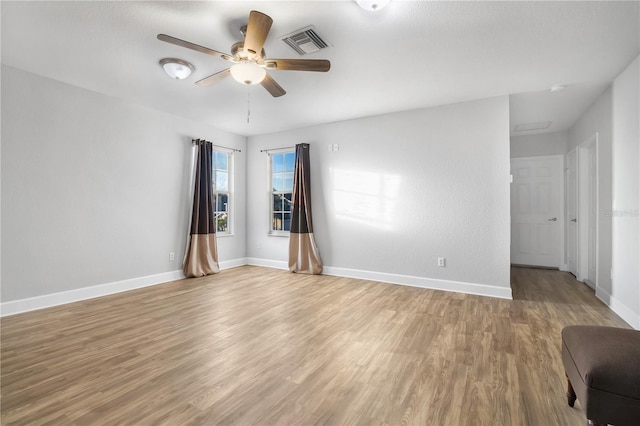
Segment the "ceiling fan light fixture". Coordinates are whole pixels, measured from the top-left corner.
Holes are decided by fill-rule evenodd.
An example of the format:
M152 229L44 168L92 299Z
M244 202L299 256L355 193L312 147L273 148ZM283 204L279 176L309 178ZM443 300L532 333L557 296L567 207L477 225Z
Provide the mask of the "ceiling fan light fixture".
M356 0L357 4L363 9L365 10L374 12L382 9L388 5L392 0Z
M159 61L165 72L172 78L177 80L181 80L185 79L191 75L195 68L192 64L186 61L180 59L172 58L165 58Z
M230 70L232 77L238 82L242 84L249 85L253 85L258 84L262 82L266 75L266 70L253 62L241 62L232 66Z

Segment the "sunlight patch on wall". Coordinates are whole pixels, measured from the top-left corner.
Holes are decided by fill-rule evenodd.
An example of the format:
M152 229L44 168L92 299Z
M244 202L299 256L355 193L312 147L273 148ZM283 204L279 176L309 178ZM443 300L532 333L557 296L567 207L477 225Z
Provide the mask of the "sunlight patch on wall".
M335 218L351 221L382 230L391 230L395 229L400 218L400 212L398 208L398 195L401 183L401 176L378 173L336 169L331 168L330 172L335 213Z

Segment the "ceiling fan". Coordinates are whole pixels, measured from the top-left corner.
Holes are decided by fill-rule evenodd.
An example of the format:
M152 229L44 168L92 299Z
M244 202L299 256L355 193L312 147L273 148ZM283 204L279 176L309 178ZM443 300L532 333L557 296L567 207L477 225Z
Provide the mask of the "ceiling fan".
M269 16L258 11L250 11L248 25L240 30L244 35L244 40L233 44L231 48L231 54L226 54L186 41L164 34L158 34L157 38L162 41L187 48L229 61L233 63L231 67L199 80L195 84L199 86L212 86L230 76L240 83L248 85L260 84L274 97L283 96L286 92L270 75L267 70L285 70L327 72L330 68L330 61L322 59L315 60L311 59L266 59L263 47L273 21Z

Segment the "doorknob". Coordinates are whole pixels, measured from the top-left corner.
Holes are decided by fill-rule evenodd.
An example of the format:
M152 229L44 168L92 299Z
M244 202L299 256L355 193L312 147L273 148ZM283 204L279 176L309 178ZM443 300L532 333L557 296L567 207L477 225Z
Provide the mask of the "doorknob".
M575 219L571 219L572 222L577 222L577 218L573 218Z
M546 219L549 221L557 221L557 219L555 216L554 218Z

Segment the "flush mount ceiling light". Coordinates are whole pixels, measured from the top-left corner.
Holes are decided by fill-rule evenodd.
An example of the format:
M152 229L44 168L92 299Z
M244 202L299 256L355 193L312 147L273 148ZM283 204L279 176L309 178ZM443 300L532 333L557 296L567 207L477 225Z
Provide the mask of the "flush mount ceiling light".
M165 58L159 61L165 72L172 78L178 80L182 80L187 78L196 68L190 63L186 61L180 59L172 58Z
M241 62L231 66L230 71L232 77L238 82L242 84L249 85L253 85L258 84L262 82L266 75L266 70L258 65L254 62Z
M392 0L356 0L357 4L363 9L369 11L377 11L382 9L388 5Z
M567 86L561 85L553 85L550 89L551 92L558 92L563 91L566 87Z

